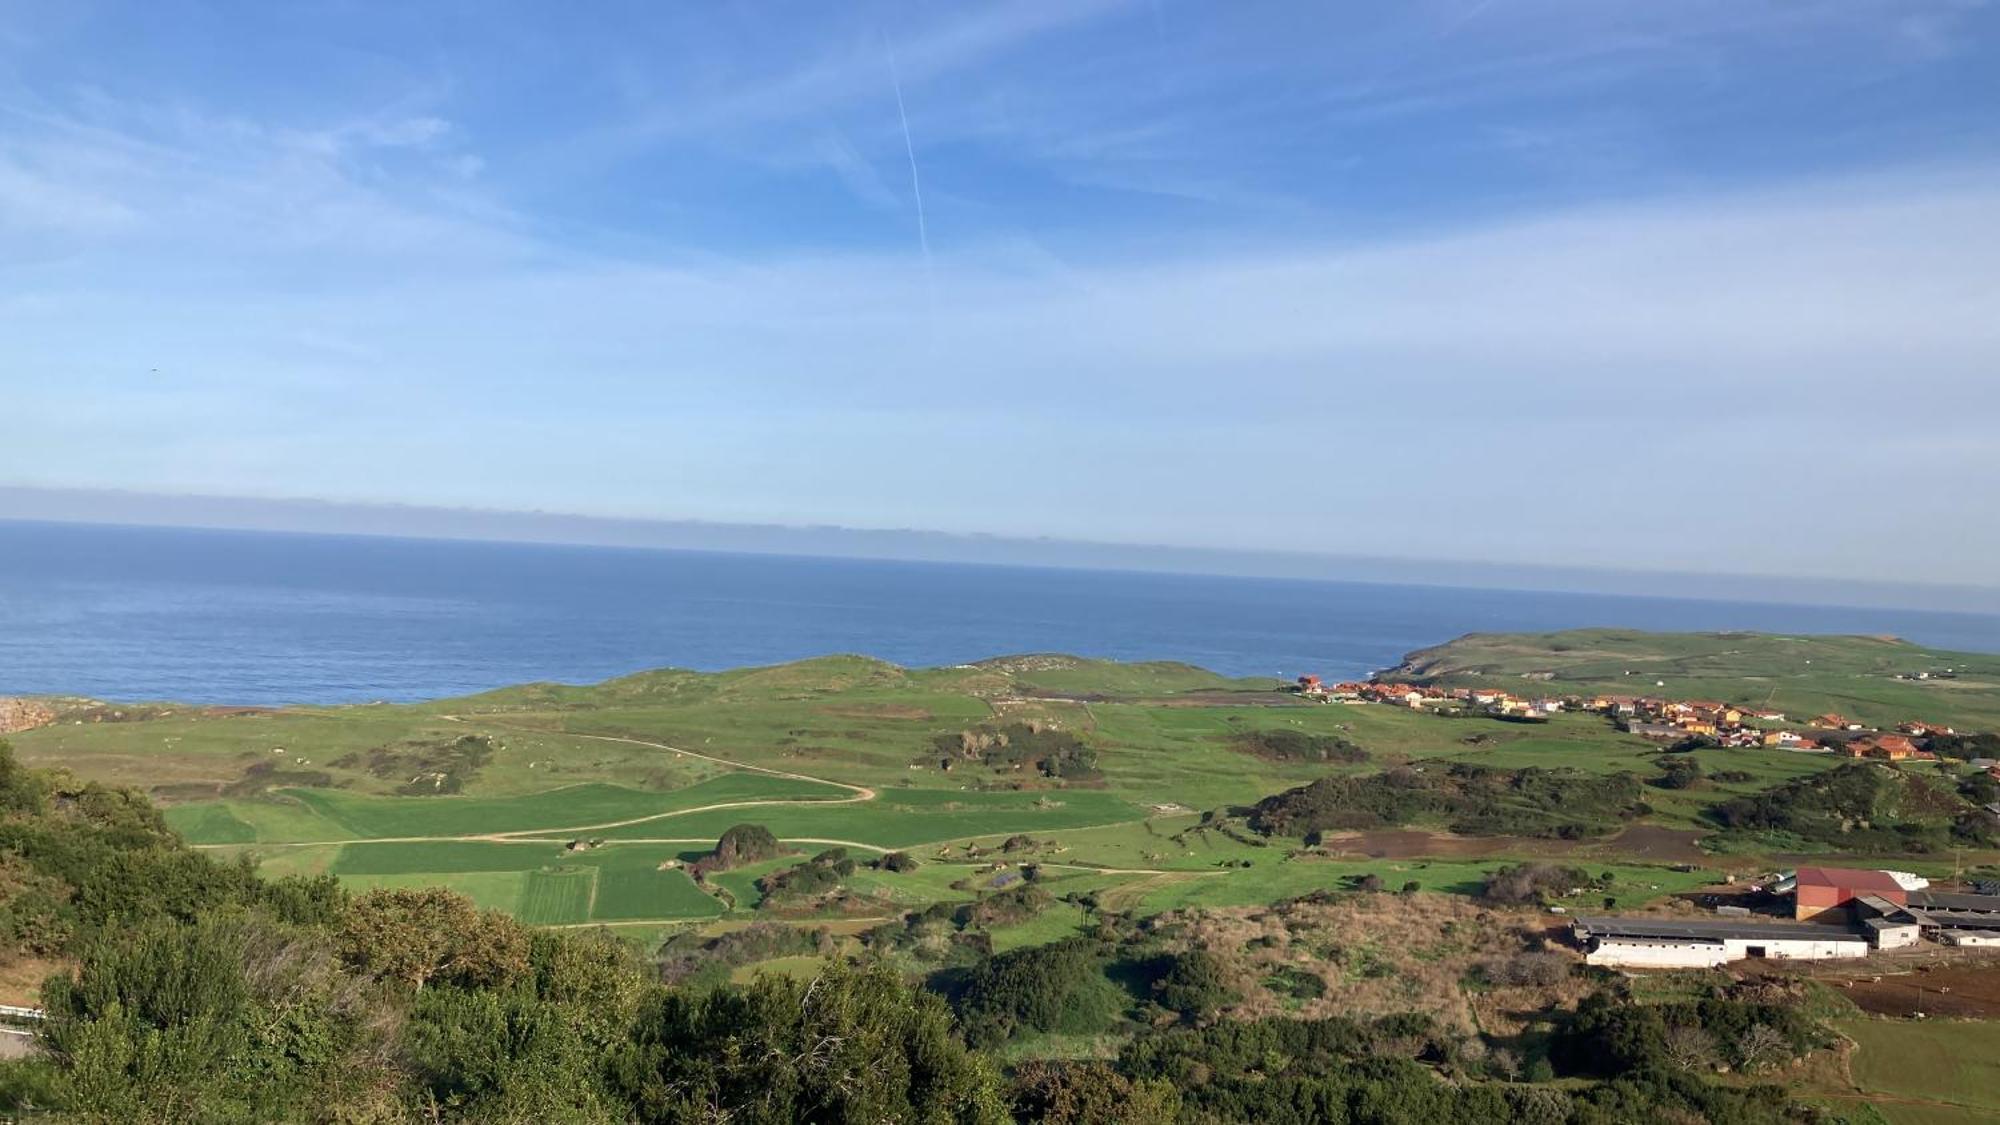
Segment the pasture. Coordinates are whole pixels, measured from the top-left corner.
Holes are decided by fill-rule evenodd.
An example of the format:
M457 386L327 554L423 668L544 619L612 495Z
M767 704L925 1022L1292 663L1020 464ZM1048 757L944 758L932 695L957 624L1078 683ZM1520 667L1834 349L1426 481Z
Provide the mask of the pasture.
M1839 1021L1836 1028L1856 1044L1848 1065L1855 1085L1863 1094L1883 1096L1876 1106L1891 1123L1991 1120L2000 1116L2000 1022L1957 1020L1918 1021L1886 1017Z

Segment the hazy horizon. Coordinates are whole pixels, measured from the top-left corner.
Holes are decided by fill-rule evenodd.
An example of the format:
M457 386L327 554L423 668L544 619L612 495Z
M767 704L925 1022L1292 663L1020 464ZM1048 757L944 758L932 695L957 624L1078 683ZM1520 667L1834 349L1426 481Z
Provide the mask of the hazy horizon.
M1902 584L1807 576L1705 573L1527 565L1472 559L1405 559L1323 553L1217 549L1191 546L948 533L922 529L732 523L694 520L633 520L564 513L334 503L308 500L154 494L131 491L0 487L0 520L516 543L1101 570L1591 594L1639 595L1785 604L2000 614L2000 587Z

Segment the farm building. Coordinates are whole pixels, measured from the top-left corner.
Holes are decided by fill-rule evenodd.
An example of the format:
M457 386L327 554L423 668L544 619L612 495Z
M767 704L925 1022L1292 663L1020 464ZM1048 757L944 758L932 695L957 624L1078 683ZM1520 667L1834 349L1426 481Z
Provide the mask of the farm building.
M1899 907L1907 904L1909 891L1892 875L1883 871L1814 867L1804 867L1772 888L1779 894L1790 892L1794 895L1794 917L1803 920L1815 918L1831 910L1851 908L1856 899L1864 894L1877 896Z
M1695 732L1671 724L1637 721L1629 721L1623 724L1623 728L1626 732L1642 738L1665 741L1677 741Z
M1902 913L1940 943L1964 946L2000 946L2000 896L1913 891Z
M1817 924L1648 918L1578 917L1572 931L1585 948L1587 964L1630 967L1688 968L1713 967L1745 958L1808 960L1864 957L1871 947L1871 938L1863 931Z

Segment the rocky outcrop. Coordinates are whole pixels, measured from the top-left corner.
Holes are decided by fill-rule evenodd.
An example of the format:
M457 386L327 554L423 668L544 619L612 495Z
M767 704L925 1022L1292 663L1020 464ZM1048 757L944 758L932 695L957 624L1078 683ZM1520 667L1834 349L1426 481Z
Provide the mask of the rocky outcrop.
M0 735L16 733L51 724L56 721L56 711L48 704L37 700L0 697Z

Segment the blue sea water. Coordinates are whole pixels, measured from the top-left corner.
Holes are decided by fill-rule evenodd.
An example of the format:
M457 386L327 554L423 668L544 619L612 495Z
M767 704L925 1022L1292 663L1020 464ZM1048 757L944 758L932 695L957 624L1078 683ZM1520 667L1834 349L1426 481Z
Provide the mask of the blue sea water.
M1175 659L1233 674L1352 676L1392 664L1406 652L1473 631L1536 631L1582 626L1891 634L1945 648L2000 652L2000 616L1495 590L602 548L0 522L0 694L77 694L112 700L173 700L241 704L403 701L454 695L532 680L589 682L661 665L715 670L851 651L914 666L950 664L1010 653L1057 651L1117 659Z

